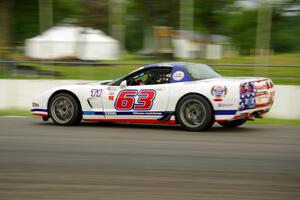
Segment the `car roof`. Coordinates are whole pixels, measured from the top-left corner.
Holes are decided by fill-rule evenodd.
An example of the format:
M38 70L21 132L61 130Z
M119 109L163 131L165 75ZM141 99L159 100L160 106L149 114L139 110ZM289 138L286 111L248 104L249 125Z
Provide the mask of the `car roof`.
M182 66L182 67L186 65L187 64L188 64L192 62L160 62L162 63L157 63L151 64L144 66L144 68L157 67L174 67L175 65L178 66Z

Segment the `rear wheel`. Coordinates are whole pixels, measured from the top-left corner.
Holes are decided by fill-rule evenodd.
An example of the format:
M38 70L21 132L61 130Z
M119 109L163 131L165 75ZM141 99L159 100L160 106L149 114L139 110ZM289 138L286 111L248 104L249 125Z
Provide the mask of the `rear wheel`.
M49 106L50 115L54 123L59 125L63 125L67 126L77 124L81 121L82 118L81 111L80 107L75 99L72 95L65 93L61 93L57 94L52 98L50 103Z
M176 110L176 116L177 120L185 130L194 131L201 131L211 127L214 121L214 117L212 108L210 104L204 97L194 94L183 97L178 104Z
M223 122L217 122L222 126L228 128L234 128L242 125L248 120L246 119L240 119L231 121Z

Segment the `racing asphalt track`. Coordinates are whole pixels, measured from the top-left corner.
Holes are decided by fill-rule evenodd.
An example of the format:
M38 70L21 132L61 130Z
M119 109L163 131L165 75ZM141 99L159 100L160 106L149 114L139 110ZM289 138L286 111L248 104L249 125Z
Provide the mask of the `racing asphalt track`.
M68 199L72 200L83 199L114 199L118 200L125 199L136 200L153 199L200 199L241 200L266 199L275 200L300 199L300 137L299 126L261 126L247 125L241 128L233 129L225 129L217 126L209 131L196 133L186 132L177 127L130 125L94 124L85 124L75 127L62 127L56 126L49 122L42 122L38 119L26 118L10 118L0 117L0 200L21 199Z

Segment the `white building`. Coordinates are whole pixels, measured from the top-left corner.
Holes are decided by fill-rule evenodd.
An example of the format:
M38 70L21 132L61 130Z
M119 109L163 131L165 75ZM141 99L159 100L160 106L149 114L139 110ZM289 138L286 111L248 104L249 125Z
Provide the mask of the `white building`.
M119 57L120 51L120 47L119 42L115 39L111 37L104 34L101 31L92 29L88 29L82 34L81 34L77 40L76 57L82 60L117 60Z
M221 35L209 35L199 34L194 32L181 30L179 31L175 31L172 41L174 49L174 57L178 58L191 59L199 58L210 59L221 59L223 56L229 41L228 37Z
M88 29L82 27L70 26L54 26L40 35L36 36L25 41L25 53L28 57L36 59L55 59L72 58L76 58L84 60L113 60L118 59L120 51L119 42L111 37L106 35L102 31L88 28Z

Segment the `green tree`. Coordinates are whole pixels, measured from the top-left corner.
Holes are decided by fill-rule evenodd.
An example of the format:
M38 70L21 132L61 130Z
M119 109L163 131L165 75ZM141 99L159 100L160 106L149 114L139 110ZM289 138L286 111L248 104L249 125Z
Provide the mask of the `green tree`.
M0 54L2 50L2 49L8 46L9 44L10 35L11 25L11 8L12 4L10 0L0 0Z
M23 43L25 39L33 36L39 33L39 25L38 4L38 0L24 0L26 1L19 0L15 0L12 9L12 29L11 33L12 35L11 39L13 44L18 45L23 44Z
M80 24L84 26L99 29L107 33L109 33L109 0L104 0L98 1L100 0L82 0L81 4L82 8L82 14L79 19Z
M200 32L204 32L212 34L216 34L225 33L224 28L225 19L227 18L228 14L228 12L233 4L237 1L235 0L220 0L216 1L210 0L195 0L194 5L194 18L195 16L194 22L195 30Z
M272 17L271 42L271 49L277 52L282 52L295 51L300 50L299 43L300 45L300 37L299 39L300 31L300 15L295 12L291 15L287 15L287 10L297 5L300 6L300 1L291 0L293 1L287 1L280 3L273 3ZM224 20L224 27L222 28L228 36L230 36L234 45L240 48L241 54L249 54L251 49L256 49L255 45L256 37L258 12L257 9L238 9L232 6L232 9Z
M271 42L271 46L276 52L280 52L299 51L300 49L300 20L300 0L291 0L286 2L282 4L275 4L273 10L272 29ZM298 6L298 11L297 9Z
M249 54L251 49L255 48L256 37L257 19L257 10L245 10L241 12L232 12L225 20L224 30L225 34L229 36L231 38L231 42L237 47L239 48L241 53L244 54Z
M167 1L155 0L132 0L128 2L127 18L126 47L130 50L141 48L143 43L143 35L149 33L147 32L152 31L151 26L169 26L175 29L179 29L180 8L180 0L171 0ZM227 14L226 9L237 0L224 0L220 1L204 0L194 0L194 30L196 31L208 33L226 33L222 28L223 28L224 19Z
M40 33L39 24L39 0L14 0L13 6L11 8L12 16L11 20L12 26L11 35L11 43L17 45L23 44L24 40ZM63 21L66 18L78 17L81 13L81 7L79 1L60 0L53 0L53 25Z

